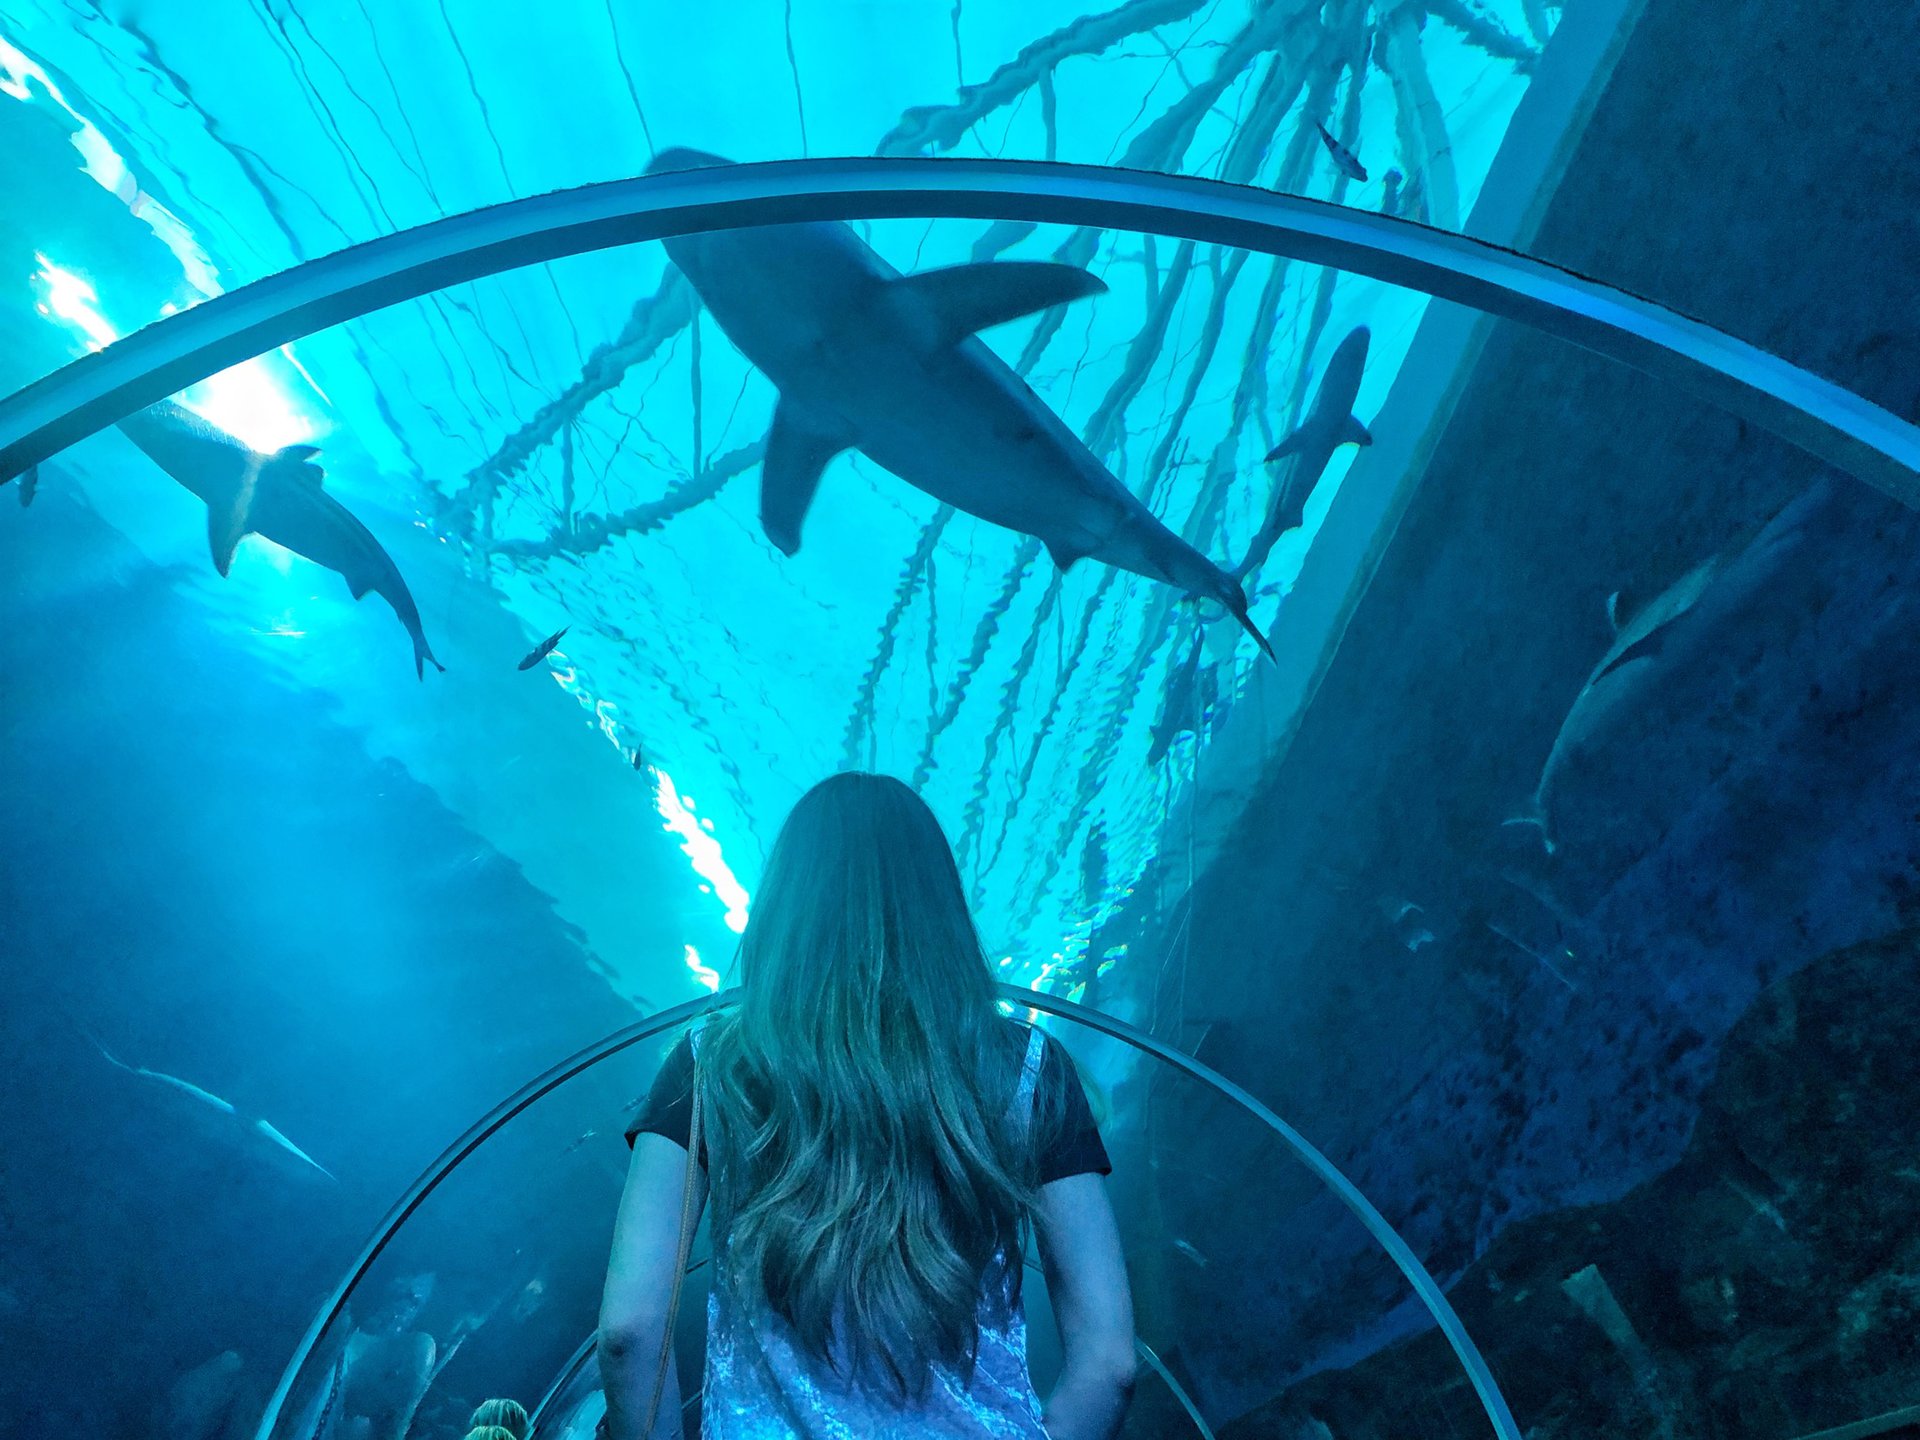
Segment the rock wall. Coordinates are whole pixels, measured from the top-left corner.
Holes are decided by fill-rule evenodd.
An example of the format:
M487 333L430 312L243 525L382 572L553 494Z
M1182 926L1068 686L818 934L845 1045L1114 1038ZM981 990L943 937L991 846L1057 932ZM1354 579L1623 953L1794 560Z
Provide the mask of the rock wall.
M1616 1199L1680 1160L1728 1029L1762 988L1828 952L1914 921L1920 779L1909 718L1920 529L1911 513L1690 399L1568 348L1500 327L1299 732L1187 904L1138 922L1159 983L1138 1008L1292 1119L1360 1182L1444 1283L1457 1277L1516 1221ZM1920 197L1920 140L1903 59L1920 41L1920 12L1853 12L1799 2L1744 8L1665 0L1648 8L1542 223L1540 253L1702 316L1907 414L1920 412L1920 253L1906 237ZM1233 1134L1208 1135L1202 1110L1176 1101L1156 1109L1154 1152L1182 1158L1153 1172L1152 1205L1197 1234L1211 1266L1161 1271L1178 1365L1218 1416L1238 1413L1312 1369L1342 1364L1421 1324L1401 1283L1305 1176ZM1535 828L1502 824L1528 808L1582 686L1609 647L1608 600L1628 619L1705 561L1730 565L1779 541L1765 581L1716 600L1715 621L1675 665L1652 658L1602 716L1556 794L1552 854ZM1796 500L1791 525L1763 528Z

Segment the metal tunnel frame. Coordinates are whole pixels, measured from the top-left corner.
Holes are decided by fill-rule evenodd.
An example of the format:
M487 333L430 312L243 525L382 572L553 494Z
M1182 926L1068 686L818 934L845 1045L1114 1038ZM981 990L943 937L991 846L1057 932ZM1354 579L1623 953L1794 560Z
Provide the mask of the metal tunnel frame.
M1239 1106L1271 1130L1362 1224L1400 1270L1455 1351L1499 1440L1522 1440L1521 1432L1486 1362L1437 1283L1400 1236L1357 1187L1303 1135L1245 1089L1187 1054L1122 1021L1061 998L999 982L996 991L1008 1005L1062 1017L1127 1045L1182 1072ZM491 1137L544 1096L599 1063L665 1031L734 1003L739 991L731 989L665 1010L594 1042L526 1084L486 1114L444 1151L396 1202L316 1314L291 1357L257 1427L256 1440L272 1440L294 1385L328 1329L336 1322L354 1289L409 1219L450 1174Z
M1245 249L1344 269L1524 323L1688 389L1920 509L1920 429L1840 386L1654 302L1484 241L1330 203L1196 177L1065 163L984 159L867 157L772 161L615 180L503 203L410 228L307 262L160 320L0 401L0 481L15 477L86 436L219 371L321 329L444 287L521 266L638 241L723 229L851 219L936 218L1030 221L1133 231Z

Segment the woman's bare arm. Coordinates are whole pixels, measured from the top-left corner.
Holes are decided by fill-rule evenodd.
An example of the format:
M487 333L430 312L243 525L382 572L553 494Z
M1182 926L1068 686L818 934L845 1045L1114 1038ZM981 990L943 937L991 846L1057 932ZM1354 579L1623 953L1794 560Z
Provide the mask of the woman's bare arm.
M1135 1379L1134 1321L1130 1289L1118 1228L1103 1176L1087 1172L1044 1184L1035 1217L1041 1256L1063 1348L1060 1376L1046 1403L1044 1421L1051 1440L1113 1440L1123 1422Z
M641 1432L653 1394L660 1352L674 1319L667 1311L677 1261L688 1168L688 1151L673 1140L644 1131L637 1135L616 1222L598 1332L598 1358L608 1406L607 1433L611 1440L671 1440L681 1434L679 1389L675 1364L670 1355L656 1421L650 1436ZM707 1185L704 1172L695 1170L694 1222L705 1202Z

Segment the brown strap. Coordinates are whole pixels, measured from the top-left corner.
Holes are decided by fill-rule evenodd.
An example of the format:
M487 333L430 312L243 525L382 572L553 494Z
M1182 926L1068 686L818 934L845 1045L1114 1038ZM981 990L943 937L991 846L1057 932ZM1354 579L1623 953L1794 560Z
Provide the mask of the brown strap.
M664 1392L664 1385L671 1359L674 1329L695 1226L695 1193L702 1128L702 1106L696 1061L693 1071L693 1095L688 1148L688 1160L677 1252L653 1395L641 1433L645 1440L651 1440Z

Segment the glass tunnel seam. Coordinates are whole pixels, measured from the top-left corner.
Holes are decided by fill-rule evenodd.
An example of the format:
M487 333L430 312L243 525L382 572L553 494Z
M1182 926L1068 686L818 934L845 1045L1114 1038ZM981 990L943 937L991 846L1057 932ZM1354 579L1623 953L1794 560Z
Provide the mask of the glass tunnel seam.
M1507 1403L1483 1356L1437 1283L1394 1228L1345 1174L1298 1131L1245 1089L1189 1055L1120 1020L1067 1000L995 981L999 999L1018 1008L1039 1011L1078 1023L1180 1070L1237 1105L1269 1128L1362 1224L1397 1267L1455 1351L1499 1440L1524 1440ZM736 1002L737 988L674 1006L596 1041L525 1084L470 1127L425 1170L393 1206L308 1327L263 1412L255 1440L272 1440L281 1414L302 1371L363 1277L416 1210L463 1161L526 1109L579 1074L649 1038Z
M910 217L1037 221L1124 230L1229 246L1338 268L1514 320L1682 386L1912 506L1920 509L1920 429L1839 385L1668 307L1483 240L1337 204L1209 179L1057 162L940 158L860 157L759 162L609 181L498 204L412 227L303 263L156 321L0 400L0 482L21 474L95 431L233 365L322 329L456 283L588 251L704 231L806 222Z

